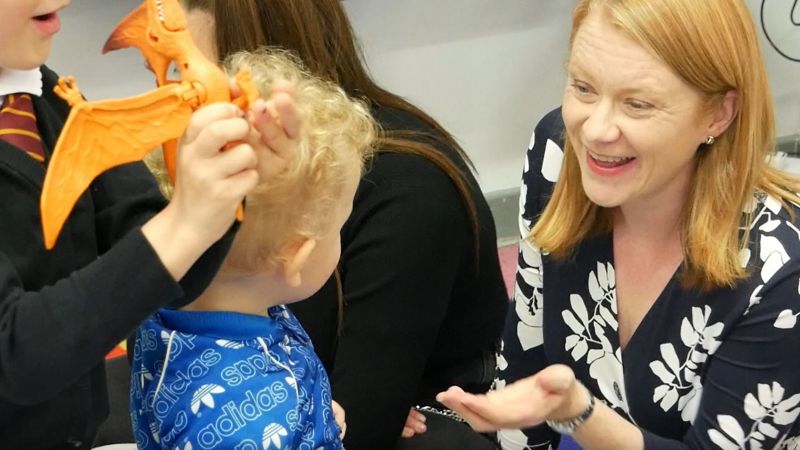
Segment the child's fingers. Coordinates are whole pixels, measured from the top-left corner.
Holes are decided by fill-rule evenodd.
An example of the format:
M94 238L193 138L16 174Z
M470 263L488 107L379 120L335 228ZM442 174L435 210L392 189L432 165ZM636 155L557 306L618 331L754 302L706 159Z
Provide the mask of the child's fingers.
M193 141L185 140L187 143L192 142L191 149L188 156L198 156L209 157L213 156L229 143L246 139L250 131L250 125L244 118L227 118L209 123L200 130Z
M241 89L238 83L237 82L236 77L229 77L228 80L229 87L230 93L231 98L235 98L241 95Z
M193 114L185 131L183 139L184 143L190 143L194 142L207 126L214 122L226 119L239 118L244 117L244 113L236 106L230 103L214 103L200 109Z
M253 125L258 130L262 124L270 121L271 119L267 110L266 101L258 97L250 106L250 120Z
M257 186L260 180L257 171L251 169L249 170L243 170L228 177L226 181L227 192L230 198L241 200L254 188Z
M246 144L238 144L217 155L206 164L208 178L212 180L219 180L212 183L206 191L206 195L222 199L240 201L259 183L260 179L256 169L257 159L252 148Z
M425 424L427 419L425 415L413 408L410 408L409 414L403 428L402 437L408 438L417 434L421 434L425 432L427 428Z
M240 143L229 147L223 152L216 154L208 164L209 168L213 175L223 178L227 178L235 175L243 171L256 169L258 165L258 158L254 149L248 144L244 143Z
M302 122L300 116L297 104L294 98L287 93L275 93L272 99L277 116L287 136L291 139L298 139Z
M261 135L261 140L279 159L288 160L292 158L297 150L300 122L295 106L292 101L292 106L283 105L288 115L284 117L278 110L277 106L274 101L269 101L264 104L264 112L255 114L256 121L255 126ZM289 122L291 130L287 130L284 121Z
M425 415L418 411L412 408L407 419L407 424L413 424L411 427L417 429L419 424L424 425L427 419Z

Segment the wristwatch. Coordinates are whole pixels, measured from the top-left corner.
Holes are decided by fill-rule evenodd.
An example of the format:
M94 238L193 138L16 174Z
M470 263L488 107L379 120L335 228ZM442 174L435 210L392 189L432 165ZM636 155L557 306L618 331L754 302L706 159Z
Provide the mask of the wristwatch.
M589 397L589 402L585 410L575 417L571 419L555 421L556 420L547 420L546 423L553 431L563 435L571 436L579 426L589 419L594 409L596 400L593 394L584 386L583 387Z

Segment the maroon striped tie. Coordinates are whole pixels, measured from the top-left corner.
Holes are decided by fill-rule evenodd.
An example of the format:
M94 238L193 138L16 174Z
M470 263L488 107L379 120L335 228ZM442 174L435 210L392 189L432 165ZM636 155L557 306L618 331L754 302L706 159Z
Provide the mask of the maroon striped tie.
M0 112L0 139L19 148L38 161L44 162L44 151L37 125L32 101L29 94L8 94Z

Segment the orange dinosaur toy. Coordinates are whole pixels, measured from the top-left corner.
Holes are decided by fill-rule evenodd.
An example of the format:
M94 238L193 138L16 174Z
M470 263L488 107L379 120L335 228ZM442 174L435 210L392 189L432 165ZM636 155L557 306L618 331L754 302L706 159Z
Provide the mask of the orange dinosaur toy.
M69 103L72 107L50 161L41 196L41 213L45 245L49 250L53 247L66 220L78 199L96 177L115 166L140 160L156 146L163 144L165 162L170 178L174 180L177 140L185 131L193 111L206 104L214 102L233 102L246 111L259 94L248 72L239 72L235 79L243 94L232 99L227 76L217 65L205 58L191 39L183 12L177 0L147 0L125 18L110 36L102 52L134 46L143 54L156 76L158 88L145 94L131 98L93 102L85 102L73 77L61 78L55 92ZM167 80L167 71L173 62L180 73L180 80ZM236 216L242 220L241 206Z

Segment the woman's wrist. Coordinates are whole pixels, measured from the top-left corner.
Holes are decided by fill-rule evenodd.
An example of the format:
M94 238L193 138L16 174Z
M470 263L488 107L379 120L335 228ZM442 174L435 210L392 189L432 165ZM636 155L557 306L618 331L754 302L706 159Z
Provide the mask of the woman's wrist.
M573 419L585 412L591 401L591 396L588 390L576 379L565 394L562 404L551 412L546 418L546 420L553 421L568 421Z
M590 418L594 411L595 403L595 398L583 385L576 381L570 389L569 393L565 399L563 408L556 409L555 414L551 414L554 418L546 420L547 425L553 430L563 435L573 435L578 428Z

